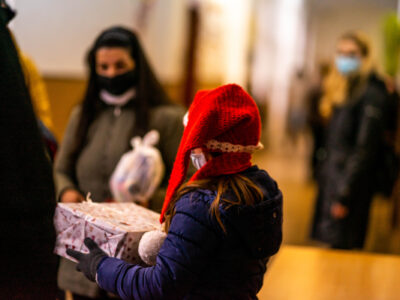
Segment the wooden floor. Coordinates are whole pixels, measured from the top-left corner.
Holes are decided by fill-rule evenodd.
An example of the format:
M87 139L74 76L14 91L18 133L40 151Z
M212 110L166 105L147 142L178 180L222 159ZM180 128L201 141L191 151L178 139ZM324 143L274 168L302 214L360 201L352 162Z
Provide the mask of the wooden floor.
M259 299L278 300L335 300L339 299L364 300L400 300L400 256L376 254L368 252L342 251L311 247L287 246L282 247L265 278L263 288L259 295Z

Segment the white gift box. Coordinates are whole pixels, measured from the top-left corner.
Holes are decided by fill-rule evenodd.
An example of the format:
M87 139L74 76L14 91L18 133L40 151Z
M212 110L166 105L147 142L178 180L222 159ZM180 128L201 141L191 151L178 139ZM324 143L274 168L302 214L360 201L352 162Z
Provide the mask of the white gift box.
M86 237L92 238L109 256L119 258L131 263L139 263L138 246L141 237L145 232L153 230L160 229L159 219L160 215L148 209L133 203L95 203L89 201L80 203L58 203L55 213L54 220L57 237L54 252L59 255L74 261L77 261L66 254L66 250L70 248L81 252L88 253L88 250L83 242Z

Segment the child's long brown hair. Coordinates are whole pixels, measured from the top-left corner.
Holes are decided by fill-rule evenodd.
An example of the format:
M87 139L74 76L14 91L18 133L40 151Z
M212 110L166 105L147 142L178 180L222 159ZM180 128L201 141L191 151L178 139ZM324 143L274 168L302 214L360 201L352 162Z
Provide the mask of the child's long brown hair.
M189 182L183 185L178 189L169 205L169 206L165 214L165 222L164 229L166 233L168 231L172 220L175 214L175 208L176 202L185 194L200 189L206 189L218 192L210 207L210 212L216 219L224 232L226 231L220 216L219 208L222 203L226 204L223 209L227 209L233 206L242 204L247 205L252 205L259 202L263 199L263 194L259 187L246 177L240 174L235 174L231 175L227 175L205 179ZM235 199L227 199L222 197L227 190L232 191Z

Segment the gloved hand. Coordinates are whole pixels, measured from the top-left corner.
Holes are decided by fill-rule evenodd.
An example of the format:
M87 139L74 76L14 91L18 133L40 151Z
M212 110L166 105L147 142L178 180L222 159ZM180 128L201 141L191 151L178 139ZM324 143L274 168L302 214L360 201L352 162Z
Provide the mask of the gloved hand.
M98 245L90 238L85 238L84 243L89 250L89 254L85 254L71 249L67 249L67 254L74 258L78 260L77 271L83 272L86 277L90 280L96 282L96 274L98 265L103 258L108 256L104 251L100 249Z

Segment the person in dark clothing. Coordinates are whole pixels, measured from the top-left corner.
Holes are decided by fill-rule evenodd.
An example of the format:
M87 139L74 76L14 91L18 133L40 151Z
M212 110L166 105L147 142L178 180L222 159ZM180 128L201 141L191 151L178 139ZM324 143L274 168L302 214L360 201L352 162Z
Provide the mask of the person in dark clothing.
M313 146L310 158L310 167L313 180L318 178L318 170L320 163L320 161L324 159L325 154L324 143L324 136L326 129L326 120L320 115L319 107L323 93L322 82L323 84L324 79L329 72L330 65L326 63L321 63L319 66L317 82L312 85L306 94L307 116L307 124L311 132L313 142Z
M78 267L90 280L96 280L100 287L125 299L257 299L257 293L261 289L268 259L278 251L282 240L282 195L275 181L263 170L251 165L251 153L260 148L260 119L257 107L252 98L239 86L230 84L208 91L201 91L197 93L187 115L187 122L170 179L160 221L165 221L165 230L168 234L158 254L155 266L145 267L129 264L119 259L108 257L90 237L84 241L91 253L84 254L68 248L67 253L79 260ZM198 170L188 183L182 185L188 167L189 157Z
M318 193L312 231L312 238L327 243L333 248L350 249L363 247L366 234L371 200L377 188L376 173L379 167L387 110L387 91L385 85L373 72L370 61L371 57L371 51L367 41L360 33L347 33L340 38L337 48L336 66L324 82L324 93L320 107L322 115L329 119L326 135L326 143L327 157L322 163L320 175L318 179Z
M40 135L30 98L16 50L7 27L8 22L13 13L4 1L0 1L0 136L2 143L0 157L0 187L1 199L0 218L1 222L0 231L1 243L0 254L2 258L0 264L0 299L6 299L43 300L56 299L56 280L58 257L52 253L55 241L55 233L53 225L53 216L56 205L54 187L50 162L45 153L45 148Z
M163 181L146 204L151 210L160 211L164 199L168 175L170 174L183 130L182 118L184 114L183 108L172 103L150 67L137 35L128 29L118 26L114 26L103 30L95 40L87 56L89 75L86 93L82 102L72 112L61 144L57 153L54 165L54 174L58 199L62 202L81 202L89 191L94 202L109 202L115 200L109 185L110 179L122 156L131 149L132 137L145 135L149 130L157 130L160 137L159 142L155 146L160 152L166 172ZM80 295L91 298L104 298L97 285L89 281L80 273L75 270L76 264L61 257L58 278L58 283L61 290L70 290L77 300Z

